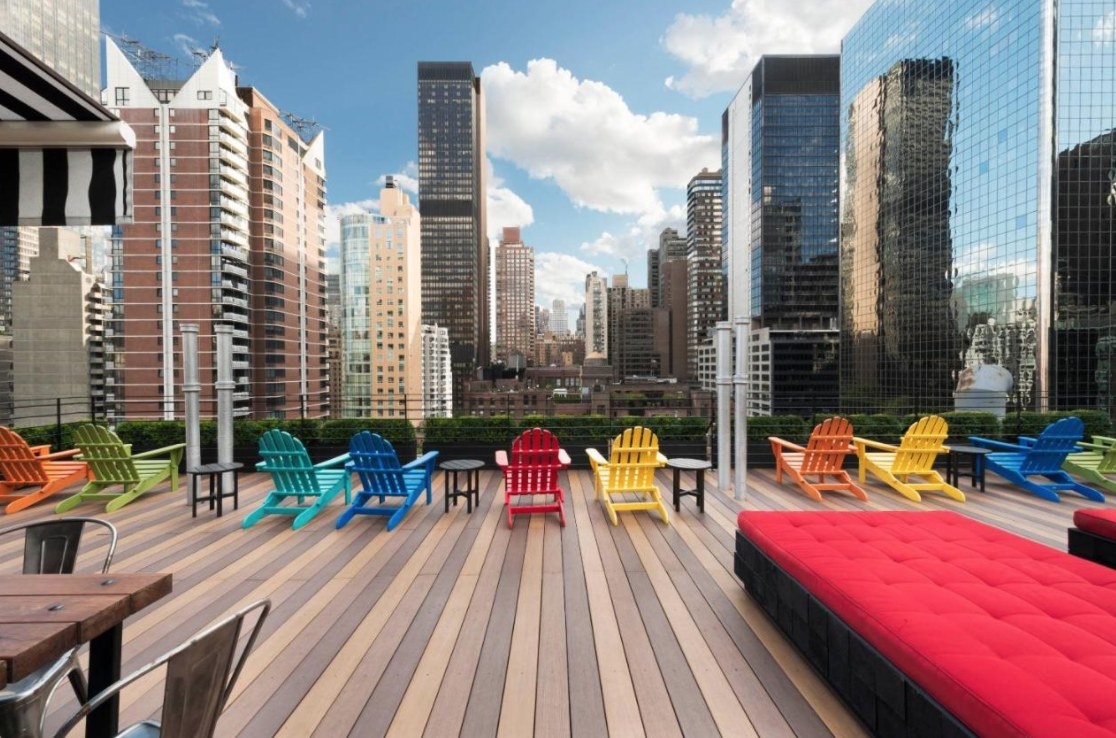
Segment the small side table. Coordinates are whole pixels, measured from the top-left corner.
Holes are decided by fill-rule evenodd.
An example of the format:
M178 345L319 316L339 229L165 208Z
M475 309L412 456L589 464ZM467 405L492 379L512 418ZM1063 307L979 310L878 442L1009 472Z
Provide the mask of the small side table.
M704 484L705 470L711 468L711 463L704 460L685 458L670 458L667 465L673 470L673 503L676 511L680 511L680 501L683 496L692 496L696 498L699 511L704 513ZM695 487L691 489L681 489L680 475L683 470L695 472Z
M210 511L214 509L214 503L216 503L217 518L223 516L222 502L224 498L232 497L234 505L234 510L238 509L238 472L243 468L243 464L238 462L228 462L226 463L213 463L187 468L186 473L190 478L190 483L192 507L192 517L196 517L197 503L202 502L209 502ZM208 476L209 484L209 495L199 497L197 483L200 476ZM233 480L232 490L227 492L224 488L224 475L231 472Z
M467 504L467 511L471 514L474 504L479 507L479 471L484 465L484 461L469 459L459 459L440 463L438 468L445 472L445 512L448 512L451 497L455 507L459 497L464 497ZM464 486L462 486L458 475L464 472ZM453 477L452 490L450 484L450 477L451 473Z
M967 445L953 445L947 447L949 451L947 458L947 473L950 484L957 488L961 474L961 462L964 460L968 462L968 474L971 486L976 487L979 481L979 488L981 492L985 492L985 470L984 457L992 451L986 448Z

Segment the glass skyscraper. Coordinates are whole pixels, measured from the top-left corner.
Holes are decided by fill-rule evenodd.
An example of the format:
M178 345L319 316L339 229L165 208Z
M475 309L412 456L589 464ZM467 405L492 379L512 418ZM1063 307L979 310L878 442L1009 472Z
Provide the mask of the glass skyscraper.
M485 218L483 107L480 81L469 62L418 62L418 171L421 224L422 323L448 328L454 379L454 398L458 403L464 398L463 383L478 368L489 365L489 255Z
M977 0L932 4L879 0L865 14L843 41L841 80L841 388L845 407L890 405L915 411L948 410L962 371L994 364L1012 373L1009 406L1027 409L1094 407L1112 409L1111 361L1116 349L1114 219L1116 208L1116 41L1112 0L993 3Z

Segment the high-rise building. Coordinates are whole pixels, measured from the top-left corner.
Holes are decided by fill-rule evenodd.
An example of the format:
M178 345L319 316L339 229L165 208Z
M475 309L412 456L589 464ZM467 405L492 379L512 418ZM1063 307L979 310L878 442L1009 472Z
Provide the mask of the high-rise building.
M637 325L650 328L655 324L650 316L644 318L634 324L625 317L628 310L650 310L650 291L645 288L633 288L628 285L628 274L612 276L612 285L607 288L608 359L613 369L614 379L623 379L625 369L636 364L623 354L625 349L631 347L650 357L653 338L649 333L646 337L647 344L643 345L633 342L632 337L625 335L625 326L633 328ZM633 372L645 376L651 373L648 359L639 364L641 371Z
M418 161L419 207L422 217L422 322L447 328L454 372L454 398L464 398L464 381L473 377L475 370L489 364L489 251L486 230L486 193L484 179L484 121L481 83L469 62L418 62Z
M655 290L658 294L658 305L667 311L668 323L667 360L660 370L660 376L670 376L684 382L694 378L690 373L688 357L687 328L687 277L686 240L673 228L666 228L660 234L658 251L659 277Z
M14 41L46 63L55 71L94 99L99 99L101 89L99 0L0 0L0 29Z
M1014 378L1009 401L1019 409L1111 407L1108 378L1116 321L1110 308L1116 297L1116 265L1106 256L1114 246L1111 221L1099 216L1112 210L1112 150L1106 139L1116 128L1116 92L1109 72L1116 67L1116 53L1102 8L1087 0L1052 3L1027 0L1000 14L977 2L899 5L877 2L844 38L841 73L842 401L902 404L922 410L951 407L959 373L986 363L1005 367Z
M698 347L712 342L716 323L725 319L726 312L724 282L721 259L722 217L722 193L721 172L704 169L690 180L687 187L687 335L688 366L690 376L696 376Z
M254 89L236 87L236 76L218 48L185 80L143 65L144 75L115 43L107 40L107 100L114 111L136 128L134 223L113 230L110 283L106 287L106 407L110 418L181 417L180 324L198 323L202 416L215 415L215 325L232 326L233 415L264 417L320 417L328 412L329 394L323 281L325 188L324 139L320 130L309 142L284 121L279 110Z
M495 359L510 368L524 368L535 360L535 265L534 250L523 243L519 227L504 227L500 243L495 249L496 321Z
M420 217L407 196L389 177L380 194L379 213L346 215L341 219L342 369L342 416L354 418L383 418L406 417L416 422L423 418L420 271Z
M583 323L581 329L584 333L586 359L607 360L609 343L608 336L608 302L606 278L594 271L586 276L584 314L584 319L579 318L579 323Z
M550 331L558 337L563 337L569 332L568 319L568 311L565 301L559 298L554 298L552 302L550 316Z
M763 56L722 117L727 207L729 273L748 273L747 299L734 302L735 315L751 317L750 413L761 414L811 413L836 410L838 397L838 222L839 56ZM734 125L748 128L744 133L733 130Z
M453 383L449 339L447 329L438 326L422 325L422 387L423 409L425 417L452 417L453 401Z

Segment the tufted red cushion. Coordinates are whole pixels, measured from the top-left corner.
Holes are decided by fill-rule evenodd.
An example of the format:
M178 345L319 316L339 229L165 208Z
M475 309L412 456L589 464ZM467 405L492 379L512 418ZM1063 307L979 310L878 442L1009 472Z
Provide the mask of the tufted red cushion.
M1116 571L1075 557L952 512L745 512L737 518L741 532L899 669L979 736L1116 736Z
M1102 537L1116 540L1116 509L1089 509L1083 508L1075 511L1073 517L1074 526L1089 533Z

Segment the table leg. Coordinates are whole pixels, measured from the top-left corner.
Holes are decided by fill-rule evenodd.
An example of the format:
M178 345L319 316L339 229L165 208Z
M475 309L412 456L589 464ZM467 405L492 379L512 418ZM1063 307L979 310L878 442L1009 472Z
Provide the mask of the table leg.
M705 469L700 469L695 472L696 478L696 490L697 494L699 511L704 514L704 487Z
M449 513L449 483L450 471L444 471L444 512Z
M119 623L90 640L88 685L90 699L120 679L121 663L122 635L123 623ZM101 738L105 736L115 736L118 732L119 710L119 696L115 695L89 714L86 720L86 738Z
M674 467L673 472L672 492L673 502L676 512L680 512L680 469Z

